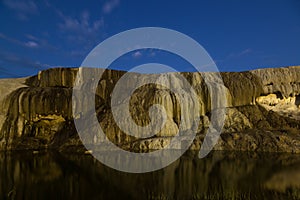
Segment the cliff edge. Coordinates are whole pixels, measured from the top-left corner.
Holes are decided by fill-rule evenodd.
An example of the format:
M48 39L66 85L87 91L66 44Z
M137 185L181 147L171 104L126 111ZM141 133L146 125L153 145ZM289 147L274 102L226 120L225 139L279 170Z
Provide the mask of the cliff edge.
M226 116L222 133L214 150L221 150L261 151L276 152L293 152L300 153L300 65L292 67L261 69L245 72L225 72L221 74L225 86L216 85L225 88L225 97L227 101ZM0 110L0 150L47 149L56 149L62 151L85 151L78 136L74 123L74 118L72 112L72 92L75 79L80 69L72 68L54 68L39 72L36 76L19 79L0 79L0 102L2 106ZM139 88L132 94L130 102L132 118L138 125L145 126L149 123L148 108L154 104L160 104L165 107L167 114L166 126L151 138L140 139L122 132L114 121L110 105L112 92L117 82L126 73L121 71L106 70L98 83L95 101L95 108L99 124L104 131L108 139L121 148L132 151L149 151L162 148L169 143L171 138L178 130L181 119L181 115L185 110L179 108L179 103L174 94L165 88L150 84ZM195 90L201 106L200 121L197 131L197 135L190 148L196 150L200 148L210 122L211 113L213 108L207 86L201 73L181 73ZM175 77L176 73L159 74L157 78L166 79L171 76ZM135 78L144 78L150 75L142 74L135 74ZM84 108L84 102L77 102L76 106ZM126 84L130 84L136 80L132 79ZM180 86L180 82L171 83ZM94 129L89 124L86 128Z

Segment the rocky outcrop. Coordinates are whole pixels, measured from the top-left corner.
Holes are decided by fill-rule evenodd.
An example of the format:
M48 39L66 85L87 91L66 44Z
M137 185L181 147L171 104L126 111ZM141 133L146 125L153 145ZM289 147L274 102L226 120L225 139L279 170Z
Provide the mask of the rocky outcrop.
M215 147L216 150L233 150L274 151L300 152L299 116L300 74L300 67L289 67L285 68L262 69L246 72L225 72L221 74L224 84L215 78L211 87L224 89L224 94L218 101L226 100L226 116L222 133L218 143ZM43 71L32 78L1 80L0 92L1 92L0 102L2 106L0 114L0 150L53 148L63 151L85 151L78 136L74 123L74 119L82 116L73 116L72 109L72 93L76 75L80 75L87 82L81 86L88 95L95 95L87 90L92 81L87 79L88 74L73 68L56 68ZM126 80L120 87L126 94L127 87L134 84L139 79L149 80L151 77L164 83L165 86L149 84L136 89L130 98L130 113L134 122L141 126L147 126L151 121L148 112L152 105L159 104L165 108L166 114L165 127L149 138L140 138L128 135L119 128L114 119L111 107L111 95L117 83L127 72L119 71L98 69L104 72L97 85L95 100L95 108L99 124L104 131L108 139L121 148L132 151L148 151L162 148L167 145L172 137L177 134L178 130L182 131L183 136L190 131L191 124L187 121L183 121L182 116L188 115L188 104L181 106L179 97L184 98L189 92L177 75L183 75L195 91L196 95L192 102L198 102L200 106L200 112L195 114L201 120L197 128L197 135L191 147L193 149L199 149L210 124L212 114L217 108L211 103L210 90L205 80L214 78L208 73L203 74L197 73L172 73L153 75L131 73L132 78ZM86 102L80 101L74 105L78 110L86 108ZM168 86L181 89L178 96L168 89ZM91 132L95 132L93 124L86 123L86 128ZM98 139L94 136L90 137L91 142ZM120 105L125 102L114 102ZM222 105L219 101L215 105ZM116 114L122 116L122 112ZM124 118L126 124L128 119Z
M286 98L292 96L299 95L300 91L300 67L298 66L293 66L291 67L279 68L259 69L251 71L251 73L257 76L261 80L263 87L263 93L264 95L273 94L278 94L278 95Z

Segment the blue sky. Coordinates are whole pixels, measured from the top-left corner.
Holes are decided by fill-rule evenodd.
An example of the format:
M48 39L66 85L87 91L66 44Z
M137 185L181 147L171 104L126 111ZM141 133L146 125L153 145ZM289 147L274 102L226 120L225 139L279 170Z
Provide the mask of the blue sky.
M32 75L43 69L58 66L78 67L89 52L99 43L109 37L122 31L134 28L151 26L169 28L183 33L191 37L200 43L212 57L221 71L240 71L265 67L274 67L294 65L300 65L300 1L295 0L245 1L234 0L222 1L213 0L209 1L195 0L178 1L172 0L86 0L41 0L37 1L31 0L0 0L0 77L18 77ZM143 50L130 53L117 60L111 67L118 69L129 69L134 65L152 62L167 64L181 71L192 71L192 67L185 61L166 52L151 50Z

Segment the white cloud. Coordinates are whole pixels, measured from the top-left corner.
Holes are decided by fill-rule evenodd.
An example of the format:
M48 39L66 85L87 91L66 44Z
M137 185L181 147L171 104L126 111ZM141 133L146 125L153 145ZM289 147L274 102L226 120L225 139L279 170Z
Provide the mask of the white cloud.
M101 17L96 20L92 21L90 18L90 13L86 10L82 11L79 17L74 17L65 15L65 14L54 6L50 4L47 0L45 0L46 4L47 7L52 8L57 15L62 19L62 22L58 23L58 26L60 30L74 34L84 36L90 36L94 34L95 34L95 32L99 31L102 26L104 25L104 21L103 17Z
M7 41L13 44L21 46L28 48L39 48L48 50L53 51L55 50L55 52L58 48L48 43L48 41L44 39L38 38L32 35L28 34L25 35L25 36L27 40L26 42L8 36L0 32L0 39L6 40Z
M27 41L29 42L25 42L25 46L29 47L30 48L35 48L39 47L38 43L37 43L33 41Z
M239 57L252 53L252 49L248 48L246 49L245 49L237 53L232 53L227 57L230 58L235 58Z
M60 16L63 21L57 25L62 33L63 33L62 37L63 37L70 42L70 45L80 45L82 50L90 50L94 45L98 44L103 33L102 33L101 29L102 29L104 25L104 21L102 17L95 20L94 21L90 19L90 15L88 11L85 11L81 13L80 17L74 18L76 17L66 16L62 14L62 13L58 11L58 12Z
M149 49L148 52L149 50L148 55L150 57L155 57L157 52L159 52L159 50L157 49Z
M28 0L30 1L20 0L3 0L3 4L10 9L16 12L16 15L18 19L22 20L26 20L28 19L30 15L38 14L38 8L35 2Z
M132 54L132 55L134 58L138 58L142 56L142 53L139 51L137 51Z
M33 42L37 44L39 48L46 49L52 51L57 51L58 49L59 48L53 45L49 44L48 40L41 38L39 38L30 34L25 34L25 37L29 40L27 41L31 41L31 45L29 43L29 46L27 45L27 47L30 47L34 46ZM28 42L26 43L28 44Z
M61 20L57 25L60 32L59 37L64 40L67 41L70 49L77 49L80 45L80 50L73 51L69 51L67 55L75 56L82 55L86 55L88 51L101 41L102 37L104 33L104 19L103 12L101 13L95 18L91 16L89 10L84 10L78 15L74 16L68 15L64 13L59 9L53 5L48 2L50 1L44 0L47 7L53 10L55 13ZM118 0L111 0L114 2L106 7L106 12L120 2Z
M110 0L108 1L103 5L102 10L104 14L108 14L112 12L115 8L119 6L120 2L119 0Z
M90 36L96 34L104 24L104 22L103 18L101 18L92 22L90 20L90 16L88 11L85 11L81 13L80 19L69 17L71 16L66 16L62 14L61 15L63 21L64 22L59 24L59 28L64 31L67 31L75 33L82 36Z

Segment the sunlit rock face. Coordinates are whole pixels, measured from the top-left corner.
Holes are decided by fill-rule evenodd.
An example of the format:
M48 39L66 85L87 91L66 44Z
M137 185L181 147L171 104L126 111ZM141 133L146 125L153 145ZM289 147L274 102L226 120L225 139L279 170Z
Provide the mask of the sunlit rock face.
M292 67L280 68L260 69L251 71L251 73L255 74L262 81L263 87L263 91L265 95L270 94L279 94L284 97L295 96L300 94L300 67L298 66L294 66Z
M254 105L256 97L260 96L260 95L263 91L262 83L259 77L256 76L256 75L249 72L225 72L227 73L222 73L222 77L225 85L228 89L229 90L231 95L232 95L232 102L233 106L235 106Z
M295 152L300 152L299 136L300 72L300 67L287 67L289 68L263 69L246 72L227 72L221 73L224 85L213 74L187 73L146 74L130 73L131 78L125 80L120 87L125 94L129 86L135 84L137 80L146 80L152 78L159 81L165 85L148 84L136 89L130 97L129 104L130 117L120 119L125 123L131 121L140 126L147 126L151 121L148 110L156 103L164 107L166 117L164 126L149 138L140 138L129 135L121 130L115 120L111 109L112 93L118 81L127 73L120 71L97 69L103 73L95 91L89 91L90 85L96 80L89 80L92 72L71 68L58 68L41 71L35 76L22 79L16 79L0 80L0 102L2 106L0 112L0 150L21 149L35 149L52 148L64 151L84 151L77 133L73 120L80 118L80 114L73 116L72 109L83 110L88 108L87 101L76 101L72 106L72 95L74 82L77 75L83 83L81 86L86 95L95 95L95 108L98 120L96 125L89 121L84 125L89 132L95 132L97 124L100 124L108 139L125 150L144 151L160 149L169 144L171 138L180 131L182 136L190 131L195 124L190 120L183 120L183 117L189 115L191 103L180 103L190 92L178 77L183 76L195 92L196 96L191 99L193 103L199 105L199 111L193 115L200 119L196 128L197 134L191 149L199 149L210 124L212 111L225 101L226 113L222 134L215 149L222 150L284 151ZM215 91L224 91L223 96L212 103L211 98L207 84L204 80L204 76L214 84ZM175 94L169 88L169 87L180 88L180 94ZM88 140L92 143L98 139L92 136ZM122 110L117 111L117 115L122 116ZM121 105L122 101L115 103ZM94 110L86 110L87 113Z
M270 111L274 111L282 116L288 117L300 120L299 104L300 100L300 68L296 66L293 67L283 68L261 69L252 71L250 72L254 74L262 81L263 87L263 92L260 97L257 98L257 102L261 105L266 109Z

